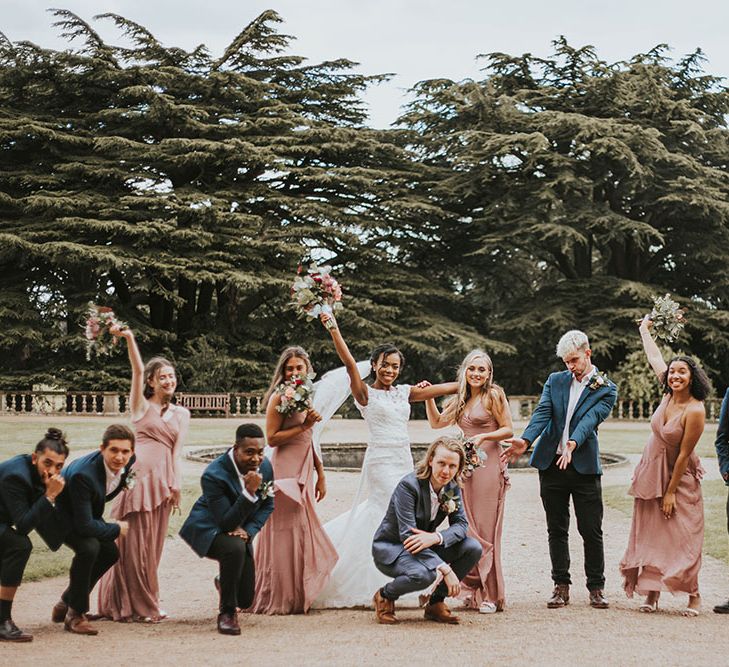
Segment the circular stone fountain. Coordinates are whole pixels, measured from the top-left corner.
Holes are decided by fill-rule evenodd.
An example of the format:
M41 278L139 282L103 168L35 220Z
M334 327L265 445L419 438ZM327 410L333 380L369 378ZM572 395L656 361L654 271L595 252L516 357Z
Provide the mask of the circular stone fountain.
M357 471L361 469L367 445L363 443L327 443L322 445L322 454L326 469L344 471ZM228 450L228 446L203 446L201 447L192 447L186 452L186 456L189 460L208 463ZM624 456L617 454L602 452L600 457L603 468L626 464L629 460ZM529 455L525 455L510 465L510 470L536 471L536 469L529 466ZM414 462L419 460L426 452L429 443L411 443L411 449Z

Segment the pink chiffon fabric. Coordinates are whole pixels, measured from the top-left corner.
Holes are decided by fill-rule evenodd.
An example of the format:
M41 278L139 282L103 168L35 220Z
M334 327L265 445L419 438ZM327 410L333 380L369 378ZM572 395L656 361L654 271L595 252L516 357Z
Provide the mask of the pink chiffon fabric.
M144 416L133 424L136 432L135 455L135 483L133 487L120 493L113 502L111 512L113 519L128 521L129 527L127 535L118 539L120 559L99 581L98 614L117 621L160 618L160 611L158 569L168 528L171 507L167 501L176 482L173 455L175 445L182 430L187 428L189 413L185 408L171 405L163 417L159 414L158 407L150 403Z
M505 603L505 591L500 554L506 491L510 485L507 468L500 460L501 446L498 442L486 441L481 447L487 456L483 466L475 469L471 477L465 479L462 493L465 513L469 524L469 535L477 540L482 546L482 556L477 565L461 582L461 596L469 607L478 608L483 601L493 602L501 610ZM463 414L458 424L467 438L496 430L500 425L479 400L468 413Z
M704 518L701 482L704 471L696 454L692 453L686 470L676 491L676 511L666 520L661 510L662 498L670 481L684 432L679 414L664 424L667 398L666 396L651 418L651 433L640 461L635 469L629 494L634 496L634 508L629 543L620 564L620 571L624 578L624 588L629 598L636 592L644 596L651 591L664 591L697 594L704 530Z
M275 448L271 458L274 474L274 510L255 540L256 587L254 601L248 612L268 614L289 614L306 613L326 584L338 558L336 550L323 528L316 512L314 489L314 449L312 443L312 432L309 428ZM301 424L305 417L304 413L295 413L283 420L282 431Z

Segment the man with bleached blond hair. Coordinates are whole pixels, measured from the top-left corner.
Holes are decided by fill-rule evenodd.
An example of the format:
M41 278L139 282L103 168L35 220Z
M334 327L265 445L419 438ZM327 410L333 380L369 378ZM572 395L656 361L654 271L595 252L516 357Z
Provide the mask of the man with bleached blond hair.
M599 424L609 416L617 397L617 387L593 365L588 337L582 331L572 330L564 334L557 345L556 353L565 363L567 370L551 374L545 383L540 400L522 436L509 439L510 447L501 454L504 461L514 461L537 441L529 464L539 469L540 493L547 520L548 538L554 586L552 595L546 605L550 608L560 608L569 604L570 562L568 531L570 522L569 502L572 497L578 528L584 544L585 570L590 605L595 608L606 608L610 605L604 595L604 554L602 532L603 508L601 490L601 468L597 433Z

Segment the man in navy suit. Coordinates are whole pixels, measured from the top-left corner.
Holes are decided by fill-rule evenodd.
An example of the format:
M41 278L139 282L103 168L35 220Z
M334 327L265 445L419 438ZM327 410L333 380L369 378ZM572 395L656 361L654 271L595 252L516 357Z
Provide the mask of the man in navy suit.
M125 536L129 525L123 521L107 521L103 519L104 506L131 483L135 437L133 431L125 425L115 424L108 427L104 433L99 450L71 462L63 471L66 484L66 489L60 500L63 509L70 518L70 532L64 542L75 554L71 564L69 585L52 611L52 620L58 623L63 622L66 630L73 633L87 635L95 635L99 632L90 624L86 615L89 609L90 592L103 575L119 559L119 551L115 541L120 535Z
M715 446L720 472L727 486L729 486L729 387L725 394L721 407L716 437L715 442ZM714 606L713 611L717 613L729 614L729 600L721 604ZM727 516L727 527L729 531L729 499L728 497L726 510Z
M255 586L255 575L252 542L273 510L273 470L270 463L263 455L265 441L262 430L256 424L243 424L237 428L235 445L208 465L201 478L202 496L196 501L179 534L200 557L206 557L219 561L219 576L214 579L219 593L219 611L217 627L220 634L239 635L241 631L237 618L237 610L249 607L252 603Z
M512 445L501 454L504 461L514 461L538 440L529 463L539 469L540 493L547 520L548 538L554 588L547 606L553 609L569 604L570 564L568 533L570 520L569 501L572 496L579 531L584 543L585 569L590 603L593 608L606 608L610 605L604 595L604 555L602 531L603 508L601 490L601 468L598 443L598 427L610 414L617 397L617 387L591 363L591 351L587 337L582 331L572 330L563 335L557 346L557 354L565 363L568 370L551 374L545 383L540 400L522 437L506 440Z
M15 456L0 465L0 641L32 642L32 635L23 632L13 622L11 612L14 598L32 550L32 544L28 536L31 531L36 530L52 551L56 551L63 542L63 524L56 510L56 499L63 490L65 482L60 473L70 451L60 430L51 428L37 445L33 454Z
M444 601L447 595L455 596L459 593L461 579L477 564L482 552L480 543L467 536L468 524L463 508L459 485L456 480L465 465L465 453L459 442L451 437L440 437L432 443L413 473L406 475L398 484L393 493L386 514L374 536L372 550L375 565L380 571L394 579L376 592L373 598L377 622L385 624L395 624L399 622L395 616L394 603L400 596L427 588L435 581L439 572L443 579L431 594L425 610L425 619L456 625L460 620L451 613ZM447 517L449 527L442 531L436 530Z

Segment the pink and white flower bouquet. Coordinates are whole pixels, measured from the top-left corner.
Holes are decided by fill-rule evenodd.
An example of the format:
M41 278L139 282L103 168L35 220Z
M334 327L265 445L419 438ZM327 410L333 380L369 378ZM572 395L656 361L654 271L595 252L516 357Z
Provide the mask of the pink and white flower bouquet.
M338 282L331 274L331 266L319 266L313 262L304 274L300 266L291 288L292 304L299 315L313 320L324 314L333 315L336 311L341 310L342 290ZM327 329L336 325L333 321L327 321Z
M278 412L288 416L296 412L302 412L312 408L313 386L313 379L316 375L312 373L307 375L294 375L288 380L278 385L275 391L280 397L280 403L276 408Z
M125 322L117 319L112 309L105 306L99 306L89 301L85 326L86 350L86 359L90 360L93 352L98 356L111 354L117 344L117 340L109 331L109 326L116 325L123 328L127 326Z

